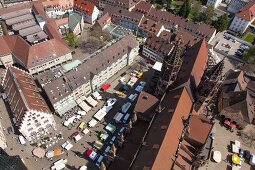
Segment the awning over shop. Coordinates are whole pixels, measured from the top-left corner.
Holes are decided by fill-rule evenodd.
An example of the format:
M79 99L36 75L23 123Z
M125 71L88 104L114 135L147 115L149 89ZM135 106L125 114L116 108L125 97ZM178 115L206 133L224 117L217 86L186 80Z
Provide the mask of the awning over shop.
M105 83L104 87L103 85L101 89L104 91L105 91L109 88L110 88L111 85L107 83L106 85Z
M77 104L74 100L71 101L66 103L61 105L61 106L56 109L56 112L61 116L62 116L68 111L75 107Z
M94 100L90 95L87 99L86 97L86 101L92 106L94 107L99 103L95 100Z
M80 104L79 102L79 105L84 111L89 112L91 109L91 107L87 105L83 100Z
M95 118L99 121L100 121L104 118L107 113L108 112L106 112L101 109L97 112L96 113L93 117Z

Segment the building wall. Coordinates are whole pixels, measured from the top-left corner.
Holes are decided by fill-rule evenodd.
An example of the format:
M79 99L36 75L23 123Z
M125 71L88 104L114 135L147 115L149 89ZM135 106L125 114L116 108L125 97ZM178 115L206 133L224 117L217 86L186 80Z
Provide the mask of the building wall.
M82 30L81 29L80 23L77 23L77 24L73 31L74 35L78 35L81 34Z
M67 61L72 60L72 56L71 53L68 53L64 55L54 59L54 60L49 61L45 63L38 65L34 67L28 68L29 72L32 74L33 74L43 71L47 69L49 69L56 66L61 64Z
M7 148L7 145L5 137L2 126L1 121L0 123L0 148L4 149Z
M99 15L99 11L97 7L95 5L93 12L91 16L85 13L78 10L75 11L77 12L83 16L85 22L92 24L94 24L96 21Z
M53 104L54 109L57 113L59 109L61 109L62 106L71 102L79 98L84 95L85 96L87 96L92 93L91 90L90 82L86 82L86 83L82 85L73 91L72 93L61 100Z
M236 13L248 3L242 0L231 0L230 4L228 6L227 11L231 13Z
M79 98L84 95L84 96L88 96L92 93L91 88L92 85L92 90L94 91L100 88L103 84L107 82L107 80L117 73L117 72L125 67L129 62L129 65L133 63L135 58L138 54L139 46L137 46L137 47L131 50L129 54L126 54L124 55L115 62L96 75L94 75L93 80L92 78L91 82L87 82L82 85L78 88L73 91L72 93L61 100L53 104L53 106L56 112L61 107L66 103L70 102Z
M5 67L11 66L13 63L13 58L11 54L7 54L9 55L1 56L0 59L1 61Z
M208 6L211 5L215 8L217 8L221 2L223 0L208 0L206 5Z
M138 24L132 22L127 20L121 19L119 21L119 25L128 29L130 29L136 31L138 30Z
M42 132L46 131L47 128L51 127L54 129L56 129L56 123L52 114L50 113L46 113L38 111L32 110L28 110L25 114L22 121L21 125L19 126L19 130L26 139L30 141L31 140L32 140L31 136L34 135L34 136L39 135L41 135Z
M243 19L236 16L235 17L231 23L230 27L228 28L231 30L236 31L234 32L244 33L245 31L252 22L249 22Z
M155 52L146 46L143 46L143 49L142 54L150 59L155 62L157 61L162 62L163 60L163 59L160 54L161 53Z

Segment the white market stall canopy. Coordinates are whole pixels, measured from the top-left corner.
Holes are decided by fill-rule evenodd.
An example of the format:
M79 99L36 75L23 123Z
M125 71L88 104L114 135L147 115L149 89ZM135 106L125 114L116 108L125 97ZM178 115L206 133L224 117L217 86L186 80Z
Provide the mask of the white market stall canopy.
M97 124L97 120L93 119L90 121L89 121L88 125L89 123L89 127L93 127Z
M111 110L113 106L111 105L109 106L105 106L100 110L102 110L107 113Z
M93 94L92 92L93 97L97 99L97 100L101 100L102 98L102 97L96 90Z
M101 121L106 115L108 113L103 110L101 108L100 111L99 109L97 113L96 111L96 113L93 117L97 119L99 121Z
M86 101L92 106L94 107L99 103L95 100L94 100L90 95L87 99L86 97Z
M83 101L80 103L79 104L79 105L84 111L89 112L91 109L92 108Z

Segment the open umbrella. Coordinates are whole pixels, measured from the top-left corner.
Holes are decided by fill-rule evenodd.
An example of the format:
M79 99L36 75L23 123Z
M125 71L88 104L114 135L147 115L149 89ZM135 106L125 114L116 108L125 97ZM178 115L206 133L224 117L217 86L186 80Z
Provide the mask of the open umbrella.
M41 148L36 148L32 151L33 155L34 155L39 158L43 158L45 155L45 150Z

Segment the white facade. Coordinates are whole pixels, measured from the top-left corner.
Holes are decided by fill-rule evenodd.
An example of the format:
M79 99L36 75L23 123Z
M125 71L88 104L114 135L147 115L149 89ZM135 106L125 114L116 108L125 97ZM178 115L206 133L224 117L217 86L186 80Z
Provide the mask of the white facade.
M46 132L48 128L54 128L52 129L56 130L56 123L52 114L33 110L27 110L25 114L22 121L20 127L19 125L19 130L26 139L30 141L32 140L32 136L36 137L39 136L40 136Z
M28 68L29 72L32 74L34 74L45 70L56 66L61 64L67 61L72 60L72 54L70 53L68 53L64 55L59 57L52 60L36 66L34 67Z
M235 17L231 23L231 24L229 28L230 30L241 33L244 33L246 30L254 20L254 19L251 21L250 22L243 19L239 17L235 16Z
M156 52L144 45L143 48L142 54L150 59L155 62L157 61L162 62L163 60L163 58L159 52Z
M8 54L4 56L0 56L0 60L5 67L11 66L13 63L13 59L12 54Z
M94 25L99 15L99 11L97 7L95 5L92 13L92 15L88 15L87 13L82 12L78 10L75 10L82 15L83 15L84 21L93 25L93 23Z
M4 149L7 148L7 145L5 137L2 126L1 121L0 123L0 148Z
M217 8L222 1L223 0L208 0L206 6L210 6L211 5L215 8Z
M82 96L87 96L91 94L94 91L100 88L103 84L107 82L108 79L115 75L115 74L126 66L131 64L134 62L135 58L138 54L139 46L136 46L138 47L132 49L129 54L126 54L124 55L115 62L113 63L104 70L99 73L93 77L92 81L88 81L79 87L75 89L72 93L61 100L53 104L53 106L57 113L65 104L66 104L70 103L76 100ZM92 86L92 90L91 88Z

